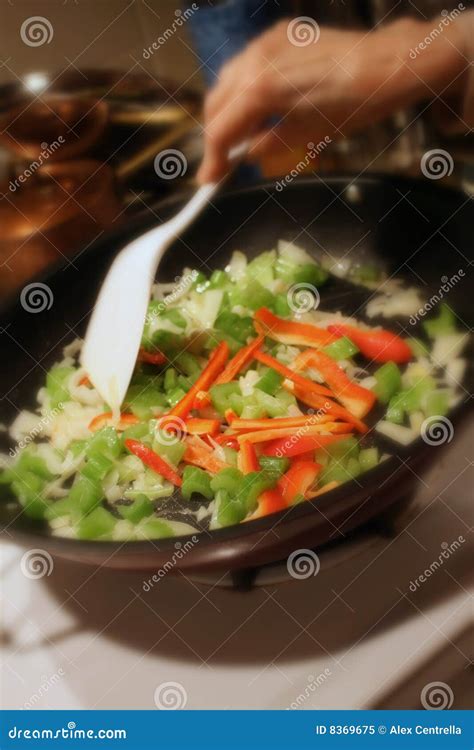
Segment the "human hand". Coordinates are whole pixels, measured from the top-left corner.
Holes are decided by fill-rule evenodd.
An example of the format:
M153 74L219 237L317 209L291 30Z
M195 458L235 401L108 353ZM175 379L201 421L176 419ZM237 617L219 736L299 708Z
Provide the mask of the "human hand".
M454 22L421 54L413 55L413 50L434 28L436 21L421 22L406 18L368 32L340 30L323 27L316 41L301 47L292 41L289 20L280 22L249 44L245 50L224 66L217 84L208 96L205 105L205 155L197 178L201 182L218 179L228 170L227 154L230 147L251 137L250 157L259 157L269 153L287 152L310 141L316 144L328 136L331 140L345 137L417 101L433 97L448 89L450 94L460 93L466 60L463 55L464 38ZM278 124L270 128L267 122L277 116Z

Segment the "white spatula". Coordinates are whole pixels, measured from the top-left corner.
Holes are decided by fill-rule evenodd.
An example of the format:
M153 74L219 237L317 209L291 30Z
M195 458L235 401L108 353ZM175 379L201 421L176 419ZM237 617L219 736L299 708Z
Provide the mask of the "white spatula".
M145 233L127 245L115 258L100 291L87 331L81 357L81 362L91 382L111 409L116 412L120 409L131 379L140 345L151 289L160 260L171 243L182 233L207 205L219 188L220 183L209 183L201 187L177 215L164 224ZM242 144L230 151L229 158L234 162L246 152L248 144Z

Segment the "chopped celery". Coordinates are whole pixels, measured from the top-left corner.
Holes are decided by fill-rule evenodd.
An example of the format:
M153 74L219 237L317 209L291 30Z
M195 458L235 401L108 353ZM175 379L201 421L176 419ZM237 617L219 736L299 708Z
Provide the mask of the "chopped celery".
M272 308L277 316L285 318L290 316L292 312L288 302L288 294L276 294L274 298L273 306Z
M63 403L70 400L70 394L66 384L70 377L75 372L75 368L63 366L55 366L47 373L46 380L46 389L50 399L51 409L58 409Z
M251 279L245 284L236 286L230 293L230 298L232 305L241 305L252 310L256 310L261 307L271 307L274 300L274 295L255 279Z
M237 467L238 452L232 448L228 446L222 446L225 456L225 460L229 465L233 467Z
M152 445L152 449L159 455L175 466L177 466L182 459L186 450L186 446L184 442L179 439L179 436L175 436L169 432L158 429L157 428Z
M301 263L295 262L288 257L280 255L277 260L275 268L277 276L285 281L289 284L302 283L308 283L317 286L324 284L328 277L328 272L316 263Z
M186 320L178 309L168 307L161 315L162 319L169 320L174 326L185 329L187 324Z
M209 282L208 288L217 289L224 288L231 283L228 275L224 270L217 269L212 272Z
M142 420L150 419L154 414L164 410L168 403L166 396L157 388L149 387L144 387L137 385L133 385L129 387L124 402L133 414Z
M175 389L167 393L167 398L168 402L171 407L175 406L186 394L186 391L180 386Z
M358 440L354 437L350 436L334 443L328 446L326 450L330 456L338 460L346 460L352 457L357 457L359 449Z
M362 472L368 471L378 465L379 461L379 455L377 447L371 447L369 448L361 449L359 455L359 462L360 468Z
M379 401L385 404L389 402L391 398L401 387L401 373L398 367L395 363L390 361L385 363L375 371L374 376L377 382L373 389Z
M20 473L15 472L15 478L11 485L12 490L17 497L24 509L25 514L32 519L39 520L43 518L48 505L41 494L45 485L45 480L38 475L30 471L24 471Z
M214 408L223 416L226 410L230 408L234 408L229 401L230 397L234 395L242 397L239 385L235 380L230 382L221 384L217 384L211 387L209 391Z
M257 419L266 418L267 414L266 410L264 407L249 401L247 403L244 397L244 405L240 415L244 419Z
M238 493L240 484L243 478L243 474L238 469L230 467L223 469L213 476L210 482L210 486L214 493L216 493L220 490L224 490L229 493L234 495Z
M81 471L81 476L85 477L92 482L102 481L113 467L113 461L103 455L95 454L89 457Z
M115 505L116 509L123 518L130 521L135 524L153 513L153 504L146 495L140 494L135 498L131 504L125 505L126 504Z
M164 377L164 391L169 392L175 390L178 384L177 378L178 374L175 368L170 367L166 369Z
M438 317L423 322L423 327L425 331L430 338L434 338L441 334L450 333L456 331L456 317L453 311L446 303L442 303L440 307Z
M214 509L211 521L211 528L220 528L240 523L246 517L246 508L243 502L238 498L231 497L225 490L219 490L216 495L214 503Z
M104 455L110 459L114 459L118 458L122 451L122 442L116 430L112 427L105 427L94 434L94 435L88 442L86 449L86 455L88 459L94 456L99 456Z
M71 502L70 497L66 497L55 501L49 504L44 513L44 518L49 521L63 516L69 515L73 509Z
M90 513L79 521L76 528L77 537L80 539L92 540L102 538L110 538L113 530L117 521L113 515L103 507L97 507Z
M449 391L447 390L438 389L428 392L422 400L422 407L424 412L427 417L435 416L439 415L443 416L447 414L449 410Z
M140 536L149 539L156 539L165 538L173 536L173 529L168 523L158 518L145 519L146 520L140 524L137 530Z
M129 427L123 431L122 436L122 444L124 444L126 439L134 439L139 440L147 444L151 443L151 437L149 433L148 423L143 422Z
M272 250L261 253L248 263L246 271L247 278L252 280L257 279L260 284L266 287L274 281L274 270L276 258L276 252Z
M71 509L81 515L85 515L99 505L103 497L103 490L99 483L91 480L85 477L79 477L69 492L67 497L71 505Z
M256 382L255 387L259 389L270 395L274 396L276 392L279 388L283 380L283 378L279 373L274 370L270 368L266 368L265 372L263 374L260 379Z
M42 479L46 480L50 480L53 475L48 469L45 460L34 454L34 448L30 447L21 452L15 467L15 474L21 474L25 472L31 472L37 475Z
M282 399L277 396L272 396L262 390L255 390L252 397L256 406L269 415L269 417L274 417L285 416L287 412L287 403Z
M202 368L200 364L198 358L189 352L185 351L182 352L175 358L174 363L177 368L186 375L192 377L200 374Z
M223 311L218 316L215 323L215 328L227 334L238 341L243 345L249 338L255 334L252 317L244 316L243 317L229 311Z
M327 346L323 347L323 351L329 356L336 361L348 359L358 353L359 349L349 338L343 336Z
M336 460L331 460L328 464L322 471L320 475L320 484L323 485L333 481L336 481L341 483L352 480L360 472L358 471L359 465L357 459L350 459L351 462L356 462L349 468L349 461L346 463L342 463Z
M209 500L212 499L214 493L211 487L211 478L209 474L201 468L192 466L186 466L183 473L183 481L181 489L181 493L184 499L188 501L190 500L193 493L203 496Z

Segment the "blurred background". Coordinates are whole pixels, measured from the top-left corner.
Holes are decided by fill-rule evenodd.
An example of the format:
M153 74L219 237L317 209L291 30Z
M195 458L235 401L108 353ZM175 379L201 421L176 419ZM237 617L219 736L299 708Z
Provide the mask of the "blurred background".
M362 29L406 13L427 19L445 7L431 0L408 3L379 0L333 1L321 4L316 15L314 3L238 0L182 5L168 0L2 0L0 44L0 295L9 295L46 266L84 250L105 231L141 211L155 211L156 202L190 190L202 153L201 106L206 88L210 86L223 62L282 15L313 14L322 23ZM362 135L330 144L306 166L307 173L361 172L365 170L418 175L421 156L426 149L446 141L434 128L428 111L422 118L413 118L413 113L401 112L388 122L366 129ZM469 188L473 148L472 135L455 137L447 146L456 166L449 180ZM288 153L288 159L267 157L264 163L239 171L238 182L279 177L298 163L298 154ZM170 152L168 162L157 162L157 155ZM234 6L231 16L225 6Z

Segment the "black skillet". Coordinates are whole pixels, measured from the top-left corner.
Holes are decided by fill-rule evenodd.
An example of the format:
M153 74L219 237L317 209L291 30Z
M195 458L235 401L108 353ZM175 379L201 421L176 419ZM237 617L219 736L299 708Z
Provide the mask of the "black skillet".
M269 183L221 195L214 204L168 252L160 267L160 280L172 281L184 266L209 270L225 265L234 249L241 249L251 256L275 246L278 239L292 240L320 258L324 254L350 264L375 262L389 274L396 273L410 284L422 286L426 299L439 289L443 278L463 271L460 282L454 285L447 300L466 326L472 324L474 292L469 270L472 248L473 211L467 195L429 183L374 176L360 178L338 177L299 180L281 190ZM3 500L0 504L1 521L5 532L26 546L44 549L59 557L122 569L158 569L173 557L173 570L203 571L247 568L284 558L294 549L313 547L336 541L406 499L424 464L439 457L442 447L428 445L420 438L406 448L379 440L380 447L394 455L375 469L321 497L269 517L220 530L205 532L177 560L176 539L121 543L79 541L50 536L47 530L18 513L18 508ZM1 366L0 383L0 421L8 424L18 409L34 407L36 393L44 380L46 370L61 356L61 348L76 335L82 335L102 278L116 251L136 234L177 212L178 204L170 201L115 233L103 237L67 265L57 268L41 279L50 287L54 300L51 308L36 314L24 311L18 299L11 302L0 315ZM370 291L339 279L321 289L321 307L362 316ZM449 417L456 433L456 422L468 412L466 392L461 403ZM411 336L418 332L403 318L388 323L395 330L405 326ZM463 384L467 393L473 380L471 367Z

